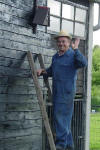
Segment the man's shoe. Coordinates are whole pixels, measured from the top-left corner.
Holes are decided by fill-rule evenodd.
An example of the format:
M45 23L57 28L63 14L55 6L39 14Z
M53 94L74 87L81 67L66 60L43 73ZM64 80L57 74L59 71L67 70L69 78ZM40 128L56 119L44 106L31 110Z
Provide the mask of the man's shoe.
M60 148L56 148L56 150L64 150L66 149Z
M66 150L60 146L56 146L56 150Z
M65 150L74 150L74 148L70 146L67 146Z

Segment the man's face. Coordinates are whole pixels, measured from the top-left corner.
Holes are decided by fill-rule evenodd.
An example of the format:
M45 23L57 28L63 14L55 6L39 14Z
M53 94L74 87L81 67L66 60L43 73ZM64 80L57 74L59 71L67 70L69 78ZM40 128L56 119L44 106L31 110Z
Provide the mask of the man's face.
M65 51L69 48L70 44L70 39L66 37L59 37L57 40L57 45L59 50L61 51Z

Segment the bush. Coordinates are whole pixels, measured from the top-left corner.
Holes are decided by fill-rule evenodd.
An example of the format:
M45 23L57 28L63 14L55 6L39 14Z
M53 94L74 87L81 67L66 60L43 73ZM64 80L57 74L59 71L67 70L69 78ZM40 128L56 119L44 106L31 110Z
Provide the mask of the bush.
M91 102L92 106L95 106L96 104L96 106L99 105L100 105L100 46L98 46L96 45L93 50L93 57L92 72L92 98ZM100 109L96 108L97 111L100 111Z

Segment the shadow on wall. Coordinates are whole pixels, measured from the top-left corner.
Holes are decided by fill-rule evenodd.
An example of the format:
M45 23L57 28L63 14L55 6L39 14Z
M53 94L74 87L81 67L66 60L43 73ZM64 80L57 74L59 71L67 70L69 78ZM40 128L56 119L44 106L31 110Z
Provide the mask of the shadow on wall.
M32 76L29 66L27 59L26 61L25 59L27 55L27 52L20 52L16 57L17 59L6 58L2 57L0 59L0 76L4 78L0 81L0 84L3 85L2 87L1 85L0 92L3 93L8 93L9 87L10 84L10 87L14 86L15 80L16 82L16 77L27 78L31 78ZM35 62L37 59L37 54L33 54L33 58ZM26 68L22 67L21 67L25 60L28 66L24 67Z
M12 85L14 84L15 78L13 78L19 74L23 74L20 72L22 72L20 68L22 64L23 63L27 53L25 51L22 55L21 53L20 56L18 56L16 60L14 59L1 57L0 60L1 61L4 63L0 66L1 67L0 76L5 77L6 75L6 78L3 78L5 79L0 82L4 82L0 84L7 85L1 88L1 93L5 93L4 92L8 93L8 88L9 84Z

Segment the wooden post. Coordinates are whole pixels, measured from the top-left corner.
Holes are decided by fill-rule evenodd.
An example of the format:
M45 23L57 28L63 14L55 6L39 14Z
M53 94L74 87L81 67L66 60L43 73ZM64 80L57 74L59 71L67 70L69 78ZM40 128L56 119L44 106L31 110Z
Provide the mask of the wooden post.
M91 104L91 85L92 73L91 75L92 69L92 52L93 36L93 3L90 3L89 14L89 28L88 43L88 63L87 78L87 92L86 107L86 124L85 139L85 150L89 150L89 143L90 137L89 139L90 133L90 120Z
M37 74L34 61L32 55L33 54L29 51L28 50L27 55L30 67L32 72L32 76L34 83L37 95L38 100L40 107L41 112L44 123L44 124L46 131L50 146L51 150L56 150L56 148L54 142L53 137L49 123L48 115L47 114L45 105L43 100L43 96L40 85L39 84L38 77L37 79Z

